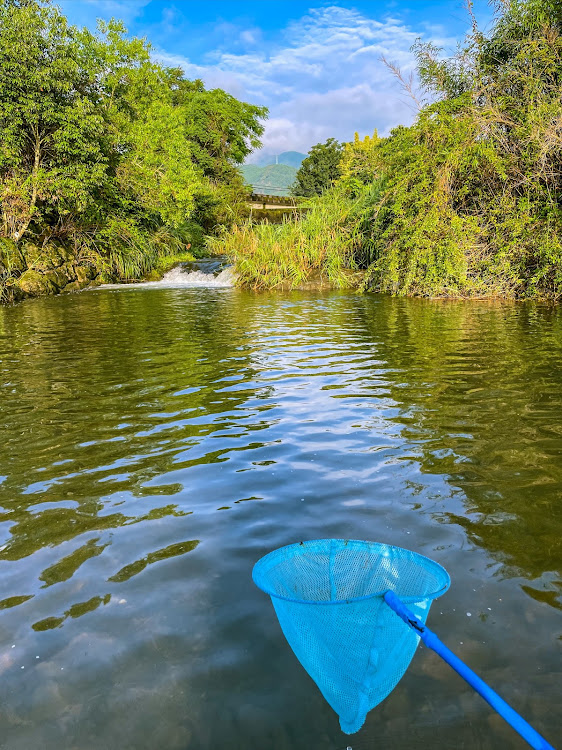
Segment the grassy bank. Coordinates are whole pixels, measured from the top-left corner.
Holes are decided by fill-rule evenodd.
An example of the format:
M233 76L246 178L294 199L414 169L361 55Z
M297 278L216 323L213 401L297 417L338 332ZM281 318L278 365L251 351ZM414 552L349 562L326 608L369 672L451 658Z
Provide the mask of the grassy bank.
M121 224L103 232L75 233L72 239L47 238L36 244L30 240L17 243L11 240L0 238L0 302L8 303L18 301L25 298L80 290L88 286L103 283L137 281L143 279L157 280L175 265L205 254L204 238L200 227L186 225L181 233L161 229L150 232L140 232L133 227Z
M228 255L235 265L240 285L255 289L296 288L310 281L339 288L349 288L359 284L357 272L362 264L362 248L364 241L361 230L362 219L367 201L368 192L357 198L350 197L344 190L332 190L319 199L310 201L302 215L290 217L280 224L254 223L248 221L209 241L208 245L210 252Z

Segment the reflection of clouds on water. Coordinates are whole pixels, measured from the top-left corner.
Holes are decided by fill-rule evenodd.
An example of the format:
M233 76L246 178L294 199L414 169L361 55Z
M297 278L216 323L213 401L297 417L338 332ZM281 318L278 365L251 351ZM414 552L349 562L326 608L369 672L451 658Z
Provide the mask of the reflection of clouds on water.
M39 301L0 311L1 466L0 507L0 669L11 687L0 724L11 749L108 746L162 747L272 747L295 750L341 746L337 723L289 655L270 607L251 583L251 566L266 551L301 538L369 538L410 547L444 563L453 578L452 590L432 617L439 633L458 645L508 698L517 698L517 684L543 701L529 711L548 728L553 706L553 676L562 671L552 647L560 594L556 561L561 525L555 498L560 482L558 414L560 403L556 322L522 307L484 307L328 293L249 294L241 291L160 289L143 295L106 291ZM402 750L412 745L403 721L405 706L421 746L434 741L437 729L443 746L508 746L500 727L489 728L487 708L471 703L452 677L432 668L424 652L418 653L405 680L367 724L364 747L377 742ZM532 357L527 356L528 330L532 330Z
M140 559L126 565L107 580L112 583L123 583L142 572L148 566L175 557L182 555L195 549L199 543L199 539L171 544L162 549L151 552ZM107 545L97 546L91 539L86 545L42 573L41 578L46 582L44 587L69 579L85 561L91 557L101 554ZM103 596L95 596L87 601L74 604L60 616L51 616L33 624L32 628L36 631L42 631L60 627L68 617L76 618L93 611L102 605L107 605L111 600L111 593ZM20 603L32 597L19 597L22 601L16 603ZM126 603L125 599L117 599L118 603Z

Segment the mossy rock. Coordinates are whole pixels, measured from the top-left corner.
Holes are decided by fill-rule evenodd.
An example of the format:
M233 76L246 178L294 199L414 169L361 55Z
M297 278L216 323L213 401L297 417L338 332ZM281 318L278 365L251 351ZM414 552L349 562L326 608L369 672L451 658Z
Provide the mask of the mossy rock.
M68 282L76 281L77 277L74 265L72 263L68 262L61 266L58 270L66 276Z
M80 291L89 286L90 286L90 282L87 280L83 281L77 280L67 284L64 288L63 292L75 292Z
M146 281L152 281L152 282L161 280L163 276L163 274L158 271L154 269L145 274L144 279Z
M90 266L82 265L75 265L73 269L75 277L80 283L87 283L95 278L96 274L96 270Z
M35 297L43 295L54 294L58 293L59 289L48 276L40 273L34 269L28 269L15 281L15 286L18 287L27 295Z
M49 241L48 245L50 246L50 254L54 257L58 257L64 263L69 263L75 260L76 254L73 247L72 249L69 245L63 241L55 238Z
M25 259L27 267L32 267L40 258L41 248L37 245L35 243L22 241L19 246L20 248L21 254Z
M44 279L48 280L50 283L60 291L62 289L69 283L69 279L65 273L60 269L55 269L47 272L43 274Z
M30 242L24 244L23 250L28 266L33 268L41 272L45 272L59 268L73 260L75 255L58 240L52 240L40 246Z

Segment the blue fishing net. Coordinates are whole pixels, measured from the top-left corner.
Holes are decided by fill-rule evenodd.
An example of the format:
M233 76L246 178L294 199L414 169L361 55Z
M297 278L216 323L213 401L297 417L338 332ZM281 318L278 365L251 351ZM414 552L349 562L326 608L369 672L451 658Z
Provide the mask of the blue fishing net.
M253 570L253 580L258 587L270 595L283 632L298 659L318 686L325 698L339 716L342 730L349 734L357 732L364 723L367 713L390 693L404 674L415 652L419 638L384 602L383 593L392 589L422 622L426 621L432 600L445 592L450 584L449 575L440 565L423 556L401 548L374 542L328 539L297 543L271 552L256 563Z

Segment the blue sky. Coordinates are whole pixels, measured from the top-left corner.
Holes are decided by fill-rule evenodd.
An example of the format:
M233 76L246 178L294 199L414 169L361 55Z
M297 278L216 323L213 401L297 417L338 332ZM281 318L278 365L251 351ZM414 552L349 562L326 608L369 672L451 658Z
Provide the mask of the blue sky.
M381 55L400 66L406 74L414 68L410 47L419 36L451 51L470 26L463 0L371 0L319 2L315 0L112 0L59 0L59 4L72 23L94 28L98 17L123 19L131 35L145 37L153 44L153 56L165 64L182 67L189 78L202 78L209 87L219 87L246 101L268 106L270 114L263 140L265 152L273 154L288 150L306 151L315 143L334 137L340 140L350 140L356 130L363 136L377 128L384 135L394 126L411 122L415 112L395 80L381 61ZM493 19L487 0L475 0L474 11L481 28L487 28Z

